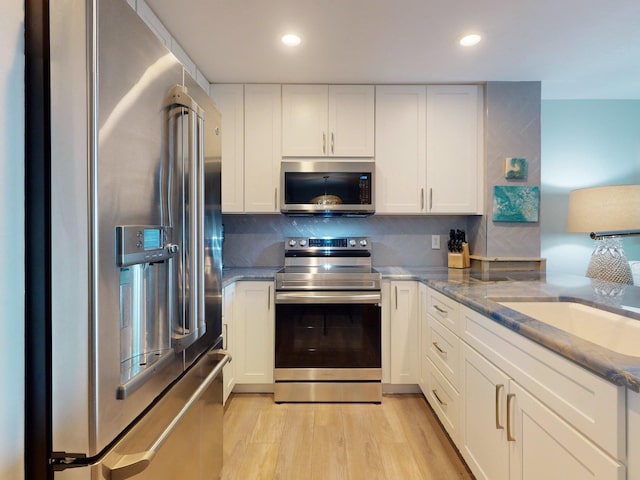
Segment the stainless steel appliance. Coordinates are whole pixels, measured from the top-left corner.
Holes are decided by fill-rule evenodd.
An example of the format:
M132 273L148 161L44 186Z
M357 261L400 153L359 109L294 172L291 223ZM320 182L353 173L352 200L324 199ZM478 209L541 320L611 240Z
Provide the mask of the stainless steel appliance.
M50 465L55 479L217 479L222 461L222 368L230 357L216 348L221 345L221 311L220 116L211 100L124 0L69 0L51 9L51 184L51 251L56 252L51 261L51 374L50 423L44 422L43 431L51 435Z
M375 163L363 161L282 161L281 166L281 212L286 214L325 215L343 215L360 216L369 215L375 213L374 188Z
M382 402L381 369L381 275L372 268L370 242L368 238L333 237L329 238L288 238L285 242L285 267L276 274L276 289L274 397L275 402Z

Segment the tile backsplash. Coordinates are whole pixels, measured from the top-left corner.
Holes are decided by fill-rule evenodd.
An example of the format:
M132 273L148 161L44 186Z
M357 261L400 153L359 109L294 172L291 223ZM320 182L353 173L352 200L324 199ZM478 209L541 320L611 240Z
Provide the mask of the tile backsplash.
M224 214L223 221L225 232L225 240L223 246L223 262L225 267L270 267L284 265L284 238L295 236L318 237L327 236L365 236L370 238L372 243L372 259L374 266L447 266L447 253L446 244L450 228L467 230L468 216L440 216L436 217L414 216L375 216L361 218L343 217L314 217L274 215L238 215ZM441 250L431 249L431 235L441 235Z

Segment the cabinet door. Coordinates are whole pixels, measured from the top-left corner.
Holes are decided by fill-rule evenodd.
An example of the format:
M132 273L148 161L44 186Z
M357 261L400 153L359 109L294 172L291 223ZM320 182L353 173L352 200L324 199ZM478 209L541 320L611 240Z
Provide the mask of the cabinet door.
M282 155L297 157L322 157L328 154L328 86L324 85L282 85Z
M375 98L374 87L370 85L330 85L329 89L328 122L329 120L327 154L331 156L348 157L374 157L374 102Z
M509 480L509 451L506 428L506 400L510 378L467 345L463 343L462 382L461 390L462 404L460 415L460 452L477 479L488 480Z
M411 281L399 281L391 283L391 384L418 384L419 356L418 315L417 282Z
M234 355L236 384L273 384L274 354L274 310L272 282L241 281L236 283L236 291L234 305L234 316L233 320L235 329Z
M426 86L376 86L376 116L375 139L376 165L376 213L390 213L413 214L426 212L425 196L426 180Z
M507 411L512 415L507 419L509 423L510 471L510 480L544 479L583 480L591 479L608 480L623 480L625 476L625 467L610 457L585 437L532 396L516 383L512 381L510 385L510 392Z
M418 296L419 300L418 309L418 333L420 341L419 347L418 376L418 383L422 392L426 395L428 385L427 382L429 372L428 357L428 337L429 333L428 320L428 288L423 283L419 283L418 288Z
M426 115L427 167L426 177L428 193L428 213L482 213L482 204L481 200L483 179L483 152L482 99L479 85L439 85L427 87Z
M281 158L281 87L277 85L245 85L245 148L244 171L244 197L245 212L254 213L274 213L279 212L278 192Z
M223 293L222 304L223 344L223 348L232 355L232 361L227 363L223 368L223 404L225 404L235 385L235 362L233 361L235 353L234 338L235 333L233 319L233 311L235 292L235 287L233 284L224 288Z
M223 213L238 213L244 211L244 88L242 84L216 84L211 86L211 95L222 115L222 165L222 190L221 207Z

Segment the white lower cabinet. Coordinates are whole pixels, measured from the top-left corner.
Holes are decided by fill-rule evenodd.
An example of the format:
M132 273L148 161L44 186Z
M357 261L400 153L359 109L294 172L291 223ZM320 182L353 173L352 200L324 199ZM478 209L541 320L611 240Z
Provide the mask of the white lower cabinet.
M459 448L465 460L477 479L509 480L509 454L505 421L505 402L509 379L504 373L465 344L463 344L462 383L461 433Z
M223 348L231 355L232 360L223 367L223 404L225 404L235 385L235 367L236 363L234 360L235 350L235 332L233 320L233 313L235 290L235 283L224 288L223 293L222 302Z
M390 380L392 384L418 384L419 337L418 332L418 283L414 281L392 281L390 285L390 336L390 345L391 357L390 362L391 376Z
M273 384L275 317L273 282L261 281L240 281L235 283L235 292L233 302L234 349L232 353L236 384Z
M509 429L507 439L510 446L510 480L543 479L579 480L598 479L622 480L626 478L624 465L610 457L591 441L522 388L517 382L511 381L507 401L507 415L512 414L506 420Z
M609 456L583 435L526 391L515 381L465 343L463 347L463 406L461 410L461 453L477 479L493 480L557 479L568 480L606 479L624 480L626 467Z
M626 443L625 427L629 429L629 441L633 436L631 419L625 426L625 389L614 385L474 311L428 288L427 293L427 314L423 317L421 362L425 377L424 394L476 478L491 480L557 479L566 480L620 480L636 478L627 475L627 457L630 466L629 475L636 455Z

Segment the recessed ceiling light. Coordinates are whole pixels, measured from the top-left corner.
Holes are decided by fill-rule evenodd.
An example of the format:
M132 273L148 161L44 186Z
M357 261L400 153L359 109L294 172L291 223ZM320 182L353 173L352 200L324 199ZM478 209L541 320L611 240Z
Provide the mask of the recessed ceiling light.
M463 37L459 40L460 45L465 46L471 46L475 45L481 41L481 36L477 34L471 34Z
M301 43L301 39L298 35L294 34L286 34L281 37L281 39L282 43L286 45L291 47L299 45Z

